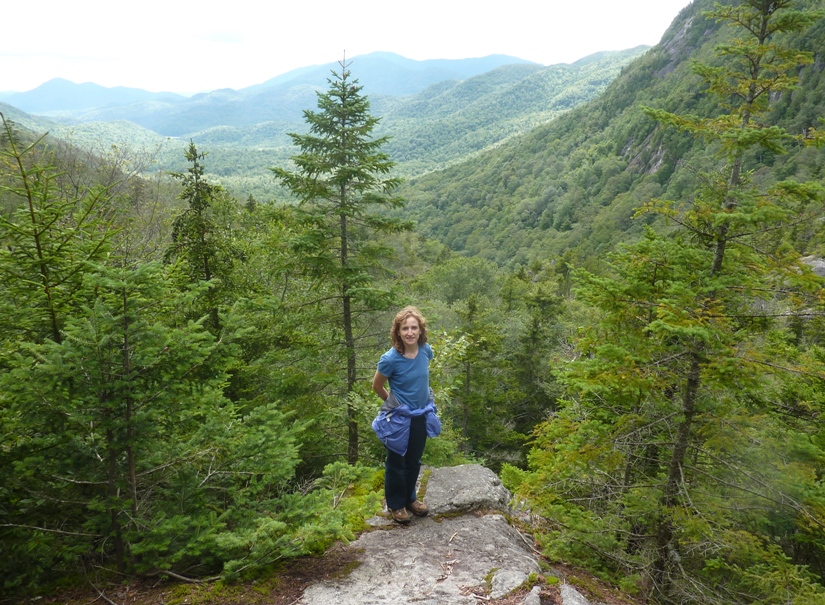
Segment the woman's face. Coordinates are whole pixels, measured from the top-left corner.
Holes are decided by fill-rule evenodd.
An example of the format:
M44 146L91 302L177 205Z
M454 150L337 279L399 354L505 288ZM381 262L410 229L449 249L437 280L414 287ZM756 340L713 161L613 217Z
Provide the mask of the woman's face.
M404 343L405 348L417 344L420 333L420 328L418 320L412 316L408 316L401 324L399 330L402 342Z

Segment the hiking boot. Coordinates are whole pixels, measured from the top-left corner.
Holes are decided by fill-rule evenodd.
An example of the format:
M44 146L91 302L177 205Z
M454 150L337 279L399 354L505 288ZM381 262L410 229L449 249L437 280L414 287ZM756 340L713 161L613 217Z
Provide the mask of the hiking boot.
M429 511L428 506L419 500L415 500L415 501L407 505L407 509L417 516L423 517L428 515Z
M405 525L409 524L411 519L405 508L395 510L389 510L393 520L397 523Z

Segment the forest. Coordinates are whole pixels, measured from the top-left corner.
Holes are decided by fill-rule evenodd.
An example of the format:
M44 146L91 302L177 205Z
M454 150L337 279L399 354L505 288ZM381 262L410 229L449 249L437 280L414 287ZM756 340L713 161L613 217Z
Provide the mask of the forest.
M369 386L378 357L390 347L388 328L397 308L414 303L427 316L435 356L429 374L445 432L428 442L424 462L437 467L477 461L493 468L539 520L534 538L547 559L581 567L644 602L667 604L821 604L825 599L825 278L815 270L823 260L825 11L813 0L744 0L727 4L697 0L680 14L660 45L628 64L597 98L480 154L404 181L396 168L398 144L380 125L380 116L343 61L297 131L279 133L293 144L290 164L269 166L270 196L236 197L211 176L209 146L189 142L177 172L150 171L154 157L123 146L95 154L2 117L0 144L0 568L3 598L23 599L81 585L103 592L107 583L131 577L231 583L268 577L285 561L352 539L382 507L383 447L368 428L380 403Z

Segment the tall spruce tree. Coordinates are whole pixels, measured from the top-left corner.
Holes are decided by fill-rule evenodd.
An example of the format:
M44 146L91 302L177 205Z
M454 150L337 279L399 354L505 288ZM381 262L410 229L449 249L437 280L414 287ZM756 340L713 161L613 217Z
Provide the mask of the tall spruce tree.
M822 190L814 183L781 182L767 188L754 184L745 155L754 148L781 155L792 137L780 127L765 124L771 95L791 90L798 80L794 71L813 61L811 54L783 46L777 37L806 29L823 13L799 10L796 0L748 0L738 5L718 5L705 16L738 29L738 37L716 49L719 56L727 59L723 65L694 64L694 70L727 110L711 118L698 118L649 109L648 114L663 123L698 135L718 146L724 162L718 172L706 176L706 188L699 193L692 208L684 213L669 203L653 202L647 210L676 219L699 251L712 252L709 265L701 262L696 268L703 285L696 293L699 306L690 318L705 330L686 336L687 371L681 386L681 416L668 461L662 503L669 510L681 503L686 461L702 391L709 382L726 377L716 375L716 366L723 364L744 373L760 371L749 363L761 361L756 354L739 360L740 346L749 340L749 332L764 333L764 324L753 320L766 313L759 311L759 300L780 306L790 315L800 305L802 292L816 291L822 285L797 278L809 274L780 235L787 225L813 218L821 208ZM664 520L657 528L657 559L654 573L661 588L667 589L676 535L672 520Z
M822 356L789 346L792 325L802 325L822 300L823 286L792 247L792 226L821 217L823 193L818 183L764 182L755 176L755 149L781 154L787 144L804 144L766 121L771 95L794 87L794 70L812 60L810 55L781 45L783 33L801 31L822 14L794 8L792 0L747 0L732 6L718 6L705 16L735 27L730 43L718 47L719 65L695 64L695 71L719 100L720 114L707 118L647 110L658 121L697 134L718 150L718 166L700 176L704 185L688 201L653 201L640 212L665 215L675 227L661 235L650 229L644 238L611 257L611 275L600 277L579 270L579 300L590 304L597 320L577 341L580 356L562 373L570 397L558 414L539 429L531 460L535 473L527 477L525 489L532 491L556 522L560 539L551 546L554 555L616 568L663 603L823 602L823 577L811 573L822 552L801 557L805 545L821 542L823 532L820 428L796 415L801 403L787 386L790 376L807 376L822 389ZM808 391L806 406L822 399Z
M389 175L394 163L381 149L388 137L373 138L372 132L380 120L369 113L370 105L356 79L352 79L347 60L341 60L340 71L333 71L328 90L318 94L318 111L304 110L304 118L309 128L309 134L289 134L300 152L292 158L295 170L273 169L278 179L300 202L296 212L303 226L301 233L292 240L292 247L308 274L316 280L333 288L336 318L332 327L342 333L346 372L347 416L348 432L347 459L353 465L358 459L358 426L356 410L350 398L358 380L356 329L361 314L386 307L391 300L389 291L378 286L376 271L392 251L378 240L379 236L411 229L411 225L407 222L380 214L379 210L403 206L403 200L392 194L401 181Z

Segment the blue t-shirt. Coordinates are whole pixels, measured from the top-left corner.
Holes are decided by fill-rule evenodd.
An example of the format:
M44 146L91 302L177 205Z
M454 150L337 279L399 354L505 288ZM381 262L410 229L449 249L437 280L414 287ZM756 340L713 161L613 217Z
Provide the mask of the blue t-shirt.
M429 399L428 365L433 356L433 351L429 344L419 346L417 356L413 359L406 358L393 347L380 357L377 368L379 373L387 377L390 388L400 403L405 404L411 409L416 409L425 407Z

